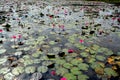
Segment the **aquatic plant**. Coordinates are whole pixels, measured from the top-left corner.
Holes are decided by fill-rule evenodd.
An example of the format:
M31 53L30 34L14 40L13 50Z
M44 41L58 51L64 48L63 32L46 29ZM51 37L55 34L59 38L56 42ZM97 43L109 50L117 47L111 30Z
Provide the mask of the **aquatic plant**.
M7 56L2 57L4 58L0 58L0 64L4 64L7 60Z
M2 54L6 52L6 49L0 49L0 54Z
M42 74L38 72L34 73L33 73L30 79L31 80L40 80L42 78Z
M45 73L49 70L48 69L46 66L39 66L37 69L38 72Z
M5 74L9 72L11 70L9 68L5 67L0 69L0 74Z
M34 73L36 69L34 66L29 66L25 68L25 72L28 73Z
M111 68L105 68L104 71L106 73L103 73L109 77L113 76L115 76L113 77L118 76L117 72L115 71Z
M53 70L49 73L54 76L55 74L56 76L56 71L54 70Z
M22 54L22 52L18 51L20 52L17 52L13 53L17 56L23 55Z
M79 64L78 65L79 69L82 70L88 70L89 67L90 66L85 63L81 63Z
M67 78L63 77L59 80L67 80Z
M53 41L50 41L49 43L50 45L54 45L57 44Z
M14 76L12 73L9 73L5 74L4 78L6 79L4 80L13 80Z
M77 80L75 75L74 75L71 73L67 73L63 75L65 76L63 77L65 77L69 80Z
M77 65L76 66L80 63L84 61L81 59L73 59L69 62L73 65Z
M73 53L75 51L72 49L68 49L68 53Z
M78 76L78 80L88 80L90 78L86 75L82 74Z
M78 67L72 67L70 70L72 74L77 75L78 75L82 74Z
M100 61L105 61L106 58L105 57L100 55L96 55L96 59Z
M89 53L85 52L83 52L79 54L83 57L88 57L89 55Z
M73 65L69 63L64 63L63 66L64 67L68 69L70 69Z
M56 74L59 75L63 76L65 74L69 72L68 69L61 67L57 68L56 69Z
M17 67L12 70L12 74L17 75L22 74L24 71L24 67L18 66L20 67Z
M80 43L84 43L84 40L82 39L79 40Z
M24 65L25 66L32 64L33 64L33 60L31 59L26 59L26 61L25 59L23 63Z

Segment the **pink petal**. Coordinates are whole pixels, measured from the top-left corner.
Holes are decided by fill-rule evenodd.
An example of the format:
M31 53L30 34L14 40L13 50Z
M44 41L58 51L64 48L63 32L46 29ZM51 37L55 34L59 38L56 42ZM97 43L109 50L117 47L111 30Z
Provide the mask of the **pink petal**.
M82 43L85 41L81 39L80 38L79 42Z
M1 30L0 28L0 32L3 32L2 28Z
M59 80L66 80L68 79L64 77Z
M53 75L56 75L56 72L55 71L51 71L52 76Z
M73 53L75 51L73 49L69 49L68 52L69 53Z

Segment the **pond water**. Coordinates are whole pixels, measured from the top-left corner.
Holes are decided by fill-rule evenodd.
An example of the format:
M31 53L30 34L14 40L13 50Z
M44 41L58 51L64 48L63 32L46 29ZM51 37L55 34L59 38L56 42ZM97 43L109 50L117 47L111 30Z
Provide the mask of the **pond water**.
M12 16L6 16L6 23L1 23L0 28L0 80L119 80L120 78L120 26L117 20L120 17L113 14L117 9L119 12L119 6L109 5L105 4L105 8L101 6L97 6L99 10L103 11L104 14L99 14L99 11L93 6L53 6L47 5L47 7L43 6L45 8L37 8L40 7L33 4L28 6L26 12L31 14L25 14L29 17L25 17L23 13L20 18L19 12L14 11L9 14ZM94 14L94 11L98 12L94 16L89 14ZM45 15L40 17L39 13L43 13ZM114 12L112 14L108 13L109 10ZM9 28L7 24L11 25ZM7 18L11 18L8 21Z

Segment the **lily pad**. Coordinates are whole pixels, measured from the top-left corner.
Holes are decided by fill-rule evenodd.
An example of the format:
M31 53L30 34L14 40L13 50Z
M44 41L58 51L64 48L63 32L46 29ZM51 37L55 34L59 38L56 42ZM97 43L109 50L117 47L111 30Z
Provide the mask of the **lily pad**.
M25 68L25 72L28 73L34 73L36 69L34 66L29 66Z
M89 55L89 53L85 52L83 52L79 54L83 57L88 57Z
M6 49L0 49L0 54L2 54L6 52Z
M78 75L82 74L79 69L78 67L72 67L70 70L72 74L77 75Z
M64 63L63 66L64 67L68 69L70 69L73 65L69 63Z
M116 77L114 76L118 76L119 75L115 72L117 71L115 71L111 68L105 68L104 70L106 75L110 77L112 76Z
M9 68L5 67L0 69L0 74L5 74L9 72L11 70Z
M77 80L75 75L71 73L68 73L64 74L64 76L65 77L69 80Z
M79 59L73 59L70 63L77 66L79 63L83 62L82 58L81 60Z
M4 58L0 58L0 64L4 64L7 60L7 57L2 57Z
M82 75L84 74L78 76L78 80L88 80L90 78L86 75Z
M89 67L90 66L84 63L79 63L81 64L78 64L79 69L82 70L88 70Z
M98 55L97 54L96 59L100 61L105 61L106 58L104 56Z
M48 67L44 66L39 66L37 69L38 72L45 73L48 71Z
M17 67L13 69L12 72L14 75L18 75L24 72L24 67Z
M61 75L61 76L69 72L68 69L59 67L60 68L56 69L56 71L57 75Z
M4 78L6 79L4 80L13 80L14 76L12 73L9 73L5 74Z

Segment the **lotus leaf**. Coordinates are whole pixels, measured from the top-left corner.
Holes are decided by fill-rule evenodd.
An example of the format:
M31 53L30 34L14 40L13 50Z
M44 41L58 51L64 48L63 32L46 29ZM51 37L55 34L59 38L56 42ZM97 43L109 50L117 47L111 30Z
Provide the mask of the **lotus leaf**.
M0 54L2 54L6 52L6 49L0 49Z
M30 73L34 73L36 69L34 66L29 66L25 68L25 72L29 74Z
M104 56L98 55L97 54L96 59L100 61L105 61L106 58Z
M40 59L39 59L33 59L33 63L37 64L42 62L41 61Z
M78 54L76 53L71 53L73 54L69 54L69 56L74 57L78 56Z
M24 72L24 67L17 67L12 70L12 74L17 75L18 75Z
M81 64L78 64L79 69L82 70L88 70L89 67L90 66L84 63L79 63Z
M60 68L56 69L56 71L57 75L61 75L61 76L69 72L68 69L59 67Z
M70 63L77 66L79 63L83 62L83 60L75 59L73 59Z
M4 78L6 79L4 80L13 80L14 76L12 73L9 73L5 74Z
M105 68L104 70L106 75L110 77L112 76L116 77L114 76L118 76L119 75L115 72L117 71L115 71L111 68Z
M84 45L80 44L75 44L75 46L81 50L87 49L86 48Z
M96 50L98 50L100 47L98 45L94 44L91 48L91 49Z
M61 64L61 65L66 63L66 61L61 59L56 59L56 64Z
M69 63L64 63L63 66L64 67L68 69L70 69L73 65Z
M15 52L15 55L19 55L18 56L22 55L22 52Z
M5 67L0 69L0 74L5 74L9 72L11 70L9 68Z
M30 49L29 47L25 47L24 50L25 51L31 50Z
M88 80L90 78L86 75L82 75L84 74L78 76L78 80Z
M36 73L32 74L32 75L30 80L40 80L42 78L42 74L40 73Z
M6 56L2 58L0 58L0 64L2 64L6 62L7 61L7 57Z
M52 61L46 61L42 62L42 65L47 66L53 63Z
M69 62L73 60L73 57L69 56L66 56L65 59L68 63Z
M31 55L35 58L39 57L41 55L38 53L34 53Z
M49 44L51 45L55 45L55 42L54 41L50 41Z
M96 68L102 67L103 69L105 67L104 63L99 62L95 62L91 64L91 68L95 69Z
M75 75L74 75L71 73L67 73L63 75L65 76L63 77L65 77L69 80L77 80Z
M83 57L88 57L90 55L88 54L89 53L83 52L79 54Z
M72 67L70 70L72 74L77 75L78 75L82 74L79 69L78 67Z
M60 48L59 47L55 47L54 46L53 51L58 52L60 51Z
M48 71L48 67L44 66L39 66L37 69L38 72L45 73Z
M26 59L30 59L30 55L25 55L24 54L23 59L28 60Z
M90 52L92 54L96 54L97 52L91 49Z
M26 59L28 60L24 60L24 66L26 66L32 64L33 64L33 60L31 59Z
M111 55L113 54L112 50L106 50L105 53L106 51L105 55L108 55L106 56Z
M93 63L97 60L94 58L89 58L88 61L88 63Z
M104 73L104 68L100 67L96 67L95 70L96 73L100 75L103 75Z

